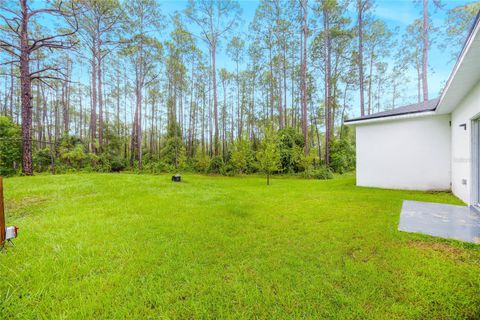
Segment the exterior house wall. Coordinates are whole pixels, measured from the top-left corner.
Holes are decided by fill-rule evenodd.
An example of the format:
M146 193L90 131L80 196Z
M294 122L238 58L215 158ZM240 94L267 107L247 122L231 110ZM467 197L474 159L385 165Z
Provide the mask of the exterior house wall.
M430 115L394 120L360 124L356 126L357 178L357 185L362 186L398 189L425 190L450 190L451 174L451 142L450 115Z
M473 177L472 166L472 121L480 116L480 83L478 83L454 110L451 115L452 119L451 133L452 139L452 192L467 204L472 204ZM466 130L459 125L466 124Z

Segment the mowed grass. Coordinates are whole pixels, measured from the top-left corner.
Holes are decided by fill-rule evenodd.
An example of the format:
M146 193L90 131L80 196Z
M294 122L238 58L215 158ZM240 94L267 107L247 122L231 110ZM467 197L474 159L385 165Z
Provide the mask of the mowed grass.
M292 178L276 178L268 188L263 177L213 177L185 175L183 183L173 184L167 176L120 174L80 174L10 178L4 181L7 209L7 221L20 227L19 238L0 255L0 319L79 319L236 318L283 319L301 318L358 319L480 319L480 246L396 231L403 199L451 203L461 203L450 194L384 190L355 187L354 177L349 175L326 181L303 180Z

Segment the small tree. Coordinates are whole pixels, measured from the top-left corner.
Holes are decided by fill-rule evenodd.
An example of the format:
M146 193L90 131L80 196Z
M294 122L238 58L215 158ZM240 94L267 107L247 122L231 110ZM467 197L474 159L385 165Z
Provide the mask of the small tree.
M231 162L233 166L234 166L238 173L242 174L246 172L253 159L252 158L252 154L251 150L250 141L245 137L242 139L240 139L235 142L234 149L231 155Z
M265 134L264 140L262 141L260 150L257 153L257 159L259 164L260 170L266 174L267 182L268 186L270 181L270 176L272 172L279 170L280 162L280 158L278 148L277 137L275 133L270 129L266 129Z
M175 171L184 169L186 164L186 152L184 144L181 137L181 129L177 122L171 122L168 127L165 145L161 151L161 156L164 161Z
M300 166L303 171L303 175L305 178L309 178L313 175L314 167L314 163L317 157L317 151L313 148L312 147L307 155L303 154L301 156L299 163Z

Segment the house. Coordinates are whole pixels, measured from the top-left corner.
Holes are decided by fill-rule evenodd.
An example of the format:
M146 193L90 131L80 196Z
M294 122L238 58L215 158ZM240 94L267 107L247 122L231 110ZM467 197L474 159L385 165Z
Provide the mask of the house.
M345 123L356 128L357 177L357 185L362 186L398 189L427 190L449 190L466 203L473 206L478 206L480 202L480 23L479 12L455 66L440 97L424 103L410 105L349 120Z

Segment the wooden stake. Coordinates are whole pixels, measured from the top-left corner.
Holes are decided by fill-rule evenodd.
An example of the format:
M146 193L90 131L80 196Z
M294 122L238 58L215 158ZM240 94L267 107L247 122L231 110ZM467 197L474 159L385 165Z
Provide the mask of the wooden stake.
M6 226L5 223L4 203L3 186L3 179L4 178L0 177L0 246L4 244L6 236L5 231Z

